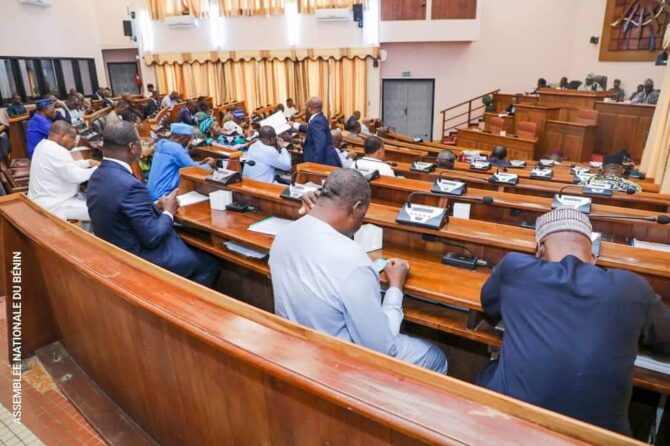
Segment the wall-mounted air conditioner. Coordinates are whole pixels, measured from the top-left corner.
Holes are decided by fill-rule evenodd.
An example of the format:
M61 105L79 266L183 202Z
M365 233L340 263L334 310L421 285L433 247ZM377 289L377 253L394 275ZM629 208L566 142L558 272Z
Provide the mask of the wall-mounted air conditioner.
M194 17L190 15L182 15L178 16L172 16L165 18L165 22L169 27L178 28L182 28L195 27L199 25L199 21Z
M53 5L53 0L19 0L19 3L45 7L49 7Z
M345 8L322 8L314 10L317 20L322 21L340 21L351 20L351 9Z

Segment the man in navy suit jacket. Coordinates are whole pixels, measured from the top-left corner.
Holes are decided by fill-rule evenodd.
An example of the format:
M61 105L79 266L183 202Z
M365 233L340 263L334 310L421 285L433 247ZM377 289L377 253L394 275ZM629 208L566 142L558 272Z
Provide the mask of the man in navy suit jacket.
M139 160L142 151L137 132L131 123L120 121L106 126L103 136L103 160L97 171L91 177L88 185L87 204L95 235L148 261L206 286L211 286L214 282L218 269L217 262L207 254L190 249L178 236L173 227L173 216L178 207L175 193L158 201L158 206L154 204L147 189L132 173L130 164Z
M339 167L342 167L340 159L332 143L332 139L328 122L322 111L322 102L320 98L316 97L312 97L307 100L305 107L308 120L308 124L296 125L296 129L307 134L303 147L303 154L304 162L311 162Z

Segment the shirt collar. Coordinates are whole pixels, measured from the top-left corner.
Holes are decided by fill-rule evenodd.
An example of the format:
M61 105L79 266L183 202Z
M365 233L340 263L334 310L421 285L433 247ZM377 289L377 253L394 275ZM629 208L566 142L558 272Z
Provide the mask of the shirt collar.
M322 113L320 112L318 112L310 116L309 120L308 121L309 124L313 118Z
M132 174L132 170L129 164L121 160L116 159L107 157L103 157L103 160L105 160L113 162L118 164L124 167L128 172Z

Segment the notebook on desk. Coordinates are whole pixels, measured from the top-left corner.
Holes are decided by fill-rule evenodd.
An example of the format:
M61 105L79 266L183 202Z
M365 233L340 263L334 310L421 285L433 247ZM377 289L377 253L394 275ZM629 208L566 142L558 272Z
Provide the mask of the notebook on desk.
M279 218L277 217L271 216L258 222L251 224L248 229L251 231L265 234L269 235L274 236L278 233L280 229L292 222L292 220Z

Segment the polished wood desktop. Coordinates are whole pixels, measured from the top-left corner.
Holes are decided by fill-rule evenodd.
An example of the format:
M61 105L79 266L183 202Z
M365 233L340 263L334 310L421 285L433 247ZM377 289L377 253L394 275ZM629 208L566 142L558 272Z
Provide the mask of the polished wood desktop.
M449 377L442 376L300 326L169 273L52 216L19 195L0 199L0 212L4 233L3 260L11 266L14 251L23 253L22 322L22 355L25 359L37 351L48 370L61 370L64 362L74 371L65 379L55 379L60 388L110 444L202 445L207 444L323 444L420 445L527 443L550 445L595 443L617 445L638 445L634 440L535 407ZM115 411L125 429L120 432L96 421L109 415ZM5 288L12 285L12 275L4 274ZM7 313L12 314L12 299L7 299Z
M596 102L594 107L599 113L596 150L600 153L615 153L625 147L630 151L633 160L640 162L651 125L656 105L634 104L611 102Z
M536 159L535 154L537 139L532 140L519 138L511 136L502 136L471 129L458 129L457 143L459 147L470 148L490 152L495 146L503 146L507 149L508 157L512 159L528 160L532 159Z

